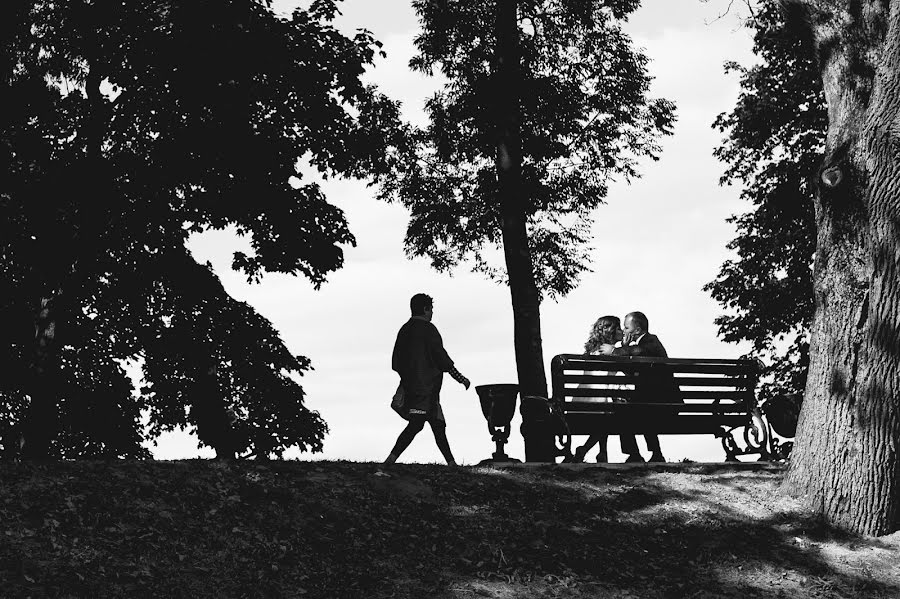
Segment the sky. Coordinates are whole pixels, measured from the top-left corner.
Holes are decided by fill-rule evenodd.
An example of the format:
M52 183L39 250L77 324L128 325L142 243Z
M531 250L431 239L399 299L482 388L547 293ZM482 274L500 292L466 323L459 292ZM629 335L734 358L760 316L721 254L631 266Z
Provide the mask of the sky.
M737 76L723 71L725 61L753 64L750 34L732 13L719 18L729 0L645 0L623 27L650 59L651 95L675 101L678 119L672 136L663 139L660 161L641 163L641 179L611 184L606 204L595 210L591 272L584 275L578 288L559 301L545 300L541 308L543 349L549 386L550 360L558 353L581 353L590 326L600 315L643 311L672 358L737 358L750 348L719 341L714 320L723 310L702 289L729 256L725 247L736 231L725 219L748 208L739 198L739 188L718 185L724 166L711 155L723 136L710 126L718 114L732 109L740 91ZM399 381L389 362L397 331L409 317L409 297L421 291L434 297L434 321L456 366L474 385L516 382L510 290L461 267L451 276L432 271L425 259L407 260L402 245L408 216L403 206L381 203L363 180L328 180L322 186L329 201L344 210L358 245L345 248L345 264L318 291L304 278L270 274L252 286L230 268L232 252L249 248L247 242L228 231L207 232L191 238L189 248L198 262L210 261L231 296L251 304L275 325L291 352L309 357L315 369L301 378L308 408L318 411L329 426L322 454L287 452L287 458L368 461L383 461L405 424L388 406ZM344 0L337 26L347 34L366 27L383 43L387 58L377 60L365 77L402 105L404 119L423 124L422 105L441 83L407 69L419 24L408 0ZM441 397L450 443L458 462L470 465L490 456L494 448L473 387L467 391L446 375ZM661 436L662 450L669 460L722 461L725 454L713 436ZM199 449L194 436L182 432L163 435L151 449L158 460L213 456L211 449ZM427 426L402 456L400 462L443 462ZM525 459L517 412L506 451L510 456ZM287 16L300 0L274 0L273 9ZM609 439L609 461L623 461L617 438Z

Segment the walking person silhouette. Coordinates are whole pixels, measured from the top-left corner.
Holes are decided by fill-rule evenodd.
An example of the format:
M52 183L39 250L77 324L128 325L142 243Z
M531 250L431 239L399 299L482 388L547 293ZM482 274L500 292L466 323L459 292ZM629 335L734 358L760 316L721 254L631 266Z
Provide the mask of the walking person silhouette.
M440 333L432 322L433 310L433 298L420 292L410 299L411 318L400 328L393 350L392 367L400 376L401 380L398 394L402 394L403 404L400 412L408 421L406 428L402 431L384 464L393 464L421 430L426 422L430 424L436 443L448 465L456 465L446 434L446 423L440 404L440 393L444 371L467 389L471 382L458 371L444 348Z

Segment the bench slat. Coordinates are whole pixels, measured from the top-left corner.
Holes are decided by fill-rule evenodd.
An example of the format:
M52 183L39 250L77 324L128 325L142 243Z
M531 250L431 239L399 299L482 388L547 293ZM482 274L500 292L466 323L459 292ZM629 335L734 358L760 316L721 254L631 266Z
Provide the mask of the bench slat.
M567 414L581 412L603 413L610 414L635 414L642 413L649 417L655 418L661 415L668 415L676 411L680 413L747 413L747 402L695 403L630 403L597 401L593 402L587 401L566 401L561 404L563 412Z
M742 388L756 381L747 376L731 377L680 377L675 372L675 381L680 387L693 386ZM616 385L627 384L634 385L640 377L625 375L566 374L562 376L564 384L611 384Z
M632 434L654 433L659 434L711 434L726 428L731 428L745 425L748 421L747 415L684 415L667 419L658 419L653 422L652 430L648 430L647 422L639 419L586 412L575 414L576 418L567 419L569 432L574 435L587 435L597 433L616 435L621 433Z
M629 399L635 395L635 389L593 388L581 387L583 388L565 388L561 393L562 397L618 397ZM741 400L753 396L752 391L744 390L682 390L680 393L683 399L730 399Z
M733 364L748 365L755 368L757 364L756 360L740 359L706 358L663 358L632 356L608 356L596 354L559 354L554 357L553 361L586 360L626 363L631 362L656 363L687 364Z
M676 371L674 379L681 388L692 386L717 387L730 387L745 388L748 384L755 385L756 381L756 377L744 375L733 377L680 377Z
M756 374L755 369L747 366L731 365L702 365L683 364L669 367L676 374L683 373L721 375L729 375L739 377L751 377ZM562 369L564 377L577 376L572 372L566 375L565 371L617 371L628 373L646 370L646 364L634 363L619 363L615 364L594 362L581 362L568 364Z
M758 374L758 366L754 361L738 360L715 360L699 361L683 359L645 358L618 358L612 359L608 357L571 355L562 359L559 355L551 362L551 368L554 372L575 371L611 371L632 372L652 367L657 364L667 365L670 369L676 372L714 374L748 375L752 376Z

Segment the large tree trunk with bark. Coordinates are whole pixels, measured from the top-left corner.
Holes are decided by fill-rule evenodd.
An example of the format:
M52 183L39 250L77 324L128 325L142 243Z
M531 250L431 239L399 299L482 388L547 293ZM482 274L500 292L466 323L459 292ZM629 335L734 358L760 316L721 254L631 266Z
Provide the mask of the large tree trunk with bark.
M536 285L526 225L527 198L522 194L519 89L520 85L519 66L517 0L496 0L497 40L495 81L496 99L494 111L497 121L498 142L496 158L504 251L514 316L514 341L520 396L523 402L527 396L547 397L547 385L543 360L540 318L540 295ZM536 439L526 436L526 461L536 461L548 459L535 443Z
M789 5L790 10L797 10L816 39L829 111L829 127L825 157L820 172L816 210L818 231L814 278L816 310L813 324L808 382L785 489L840 528L864 534L882 535L900 529L900 1L807 0Z

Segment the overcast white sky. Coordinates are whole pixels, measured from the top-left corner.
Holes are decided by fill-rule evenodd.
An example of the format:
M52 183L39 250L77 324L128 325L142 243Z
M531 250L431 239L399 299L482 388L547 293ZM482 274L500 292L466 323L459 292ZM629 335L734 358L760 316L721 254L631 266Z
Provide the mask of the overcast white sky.
M711 156L722 135L710 127L717 114L732 109L739 91L737 77L723 74L724 61L753 62L749 31L740 28L734 14L717 20L728 0L645 0L625 28L651 59L649 68L655 79L652 94L676 101L678 120L672 136L664 140L661 161L644 163L639 181L611 186L606 205L595 212L593 270L567 298L542 305L543 348L548 377L550 360L558 353L580 352L592 322L600 315L642 310L672 357L737 357L748 348L718 341L713 320L722 310L700 288L716 275L735 230L724 219L747 208L738 198L739 189L717 185L724 167ZM330 427L322 454L287 454L302 459L383 460L405 424L388 406L399 377L390 369L390 355L397 330L409 318L408 297L420 291L435 297L434 322L459 370L477 384L516 382L512 335L512 316L508 289L461 269L451 277L432 272L424 260L408 261L402 247L407 215L403 207L376 202L373 189L358 181L329 181L323 186L329 200L345 211L358 247L346 249L346 264L317 292L304 279L271 274L252 286L230 270L231 252L246 246L229 232L211 232L194 238L189 246L198 261L211 261L230 294L251 304L274 323L292 352L310 357L315 369L302 379L309 407L320 412ZM421 122L423 100L435 90L435 82L407 69L418 24L408 0L344 0L339 26L348 33L365 26L383 43L388 58L379 60L369 76L388 95L403 102L405 118ZM458 461L469 465L489 456L493 449L474 389L467 391L446 376L442 398L450 442ZM662 449L669 460L720 461L725 457L718 442L710 436L663 436ZM164 436L153 450L158 459L173 459L212 455L197 448L195 439L183 433ZM427 427L400 459L406 462L442 462ZM517 413L507 453L525 458ZM273 7L287 13L299 0L275 0ZM611 461L622 461L617 438L609 442ZM643 231L638 240L632 232L637 225Z

